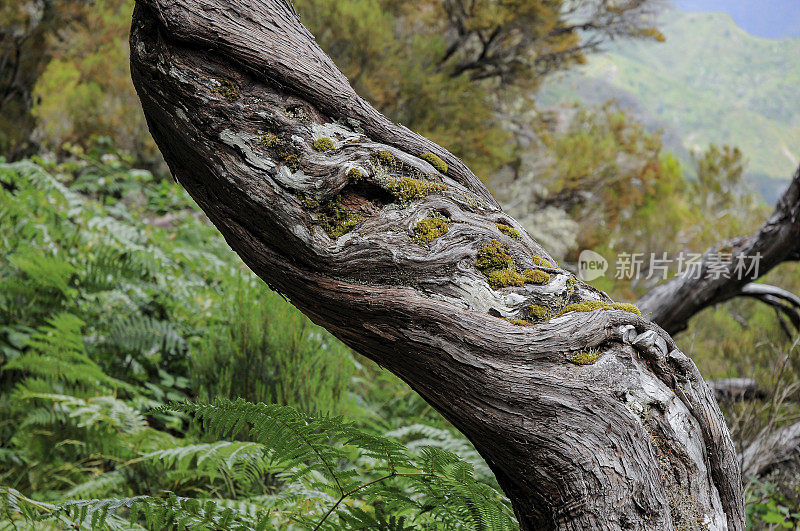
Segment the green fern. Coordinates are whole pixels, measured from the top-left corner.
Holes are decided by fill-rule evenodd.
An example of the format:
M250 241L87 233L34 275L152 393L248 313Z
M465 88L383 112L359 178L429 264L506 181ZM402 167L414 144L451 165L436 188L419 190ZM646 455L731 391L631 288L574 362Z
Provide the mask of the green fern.
M24 522L32 524L50 524L80 529L130 529L131 524L150 530L177 529L203 529L262 530L273 529L269 521L270 515L266 512L256 517L239 513L231 508L221 508L211 500L202 501L189 498L181 498L171 494L164 498L144 496L120 498L81 500L56 504L41 502L25 496L12 488L0 487L0 511L8 523Z
M514 529L514 521L507 503L493 488L475 479L472 466L451 452L433 447L422 448L418 454L412 454L396 440L367 433L340 418L306 416L289 407L220 399L212 403L182 403L163 406L157 412L180 412L192 415L209 436L226 438L246 434L253 442L221 442L189 445L146 453L143 457L184 472L197 468L212 476L225 471L232 477L243 474L241 464L246 463L253 467L248 473L280 469L282 481L302 488L286 488L279 496L245 504L169 496L165 498L139 497L132 498L72 501L59 504L39 504L7 488L5 510L8 517L40 522L63 517L78 524L108 525L111 517L152 528L166 527L219 528L286 526L291 523L313 529L340 529L344 526L369 526L401 530L434 523L437 528ZM354 452L371 465L368 470L356 470L346 466Z
M59 292L64 296L70 296L75 294L75 289L69 285L70 276L75 272L75 268L61 257L57 255L47 255L31 248L24 248L9 257L9 261L28 277L28 282L33 282L43 289L51 289Z
M282 478L286 483L302 482L318 495L318 501L328 499L327 507L322 514L296 514L293 520L313 528L337 528L341 523L338 519L339 512L357 519L364 514L351 514L354 504L342 504L346 499L358 498L365 503L380 502L389 513L399 515L428 513L457 527L467 521L475 529L513 529L513 521L508 505L492 487L475 479L472 465L463 461L451 452L432 447L423 448L418 456L412 454L396 440L367 433L340 418L303 416L291 407L219 399L212 403L187 403L166 405L156 411L178 411L194 415L207 434L214 437L234 437L243 434L264 446L267 461L272 468L283 468ZM373 464L367 476L342 465L354 451Z
M2 367L2 371L18 370L35 377L81 386L86 389L116 389L136 392L132 386L106 375L93 360L88 357L82 340L81 329L84 323L74 315L67 313L61 313L50 319L47 324L29 338L27 351L16 359L11 360Z
M108 333L104 342L105 346L117 352L133 355L137 360L142 360L155 357L155 363L159 362L163 357L181 354L185 356L186 344L181 334L172 323L141 315L133 315L124 317L117 317L111 322Z
M493 480L494 475L486 463L469 441L462 436L455 436L451 430L422 424L414 424L389 431L385 436L400 440L410 452L420 451L426 447L436 447L454 453L472 465L478 477Z
M264 460L264 450L262 445L253 442L219 441L214 443L204 443L176 446L147 453L143 456L155 462L176 470L182 481L195 477L206 477L213 482L219 475L224 478L230 496L234 497L243 492L252 491L254 485L263 479L263 475L269 470ZM243 484L239 490L235 488L234 483Z
M213 228L183 210L168 231L142 222L148 214L115 199L122 186L135 186L136 176L105 189L85 179L77 185L91 195L76 194L33 163L0 164L0 417L0 482L9 485L0 491L0 527L41 528L300 528L337 529L361 526L388 529L505 529L514 526L510 510L470 446L447 431L418 426L380 437L389 426L360 429L340 417L308 416L292 408L227 400L161 407L147 417L141 413L169 398L246 395L250 400L286 403L308 413L355 411L352 389L375 393L371 375L353 361L350 352L248 273ZM427 406L421 399L395 393L396 380L380 380L389 397L380 416L419 418ZM160 183L157 203L190 206L171 183ZM466 462L447 450L466 456Z

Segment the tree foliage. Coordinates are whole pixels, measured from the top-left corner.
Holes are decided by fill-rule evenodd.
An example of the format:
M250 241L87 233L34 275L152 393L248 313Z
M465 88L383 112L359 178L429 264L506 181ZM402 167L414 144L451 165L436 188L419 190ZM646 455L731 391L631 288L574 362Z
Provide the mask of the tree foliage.
M60 32L80 18L85 12L85 4L66 0L50 0L42 1L24 0L17 2L3 2L0 6L0 108L3 118L0 122L0 153L18 157L36 152L31 137L35 124L31 111L34 101L33 93L36 82L53 57L52 44L60 38Z

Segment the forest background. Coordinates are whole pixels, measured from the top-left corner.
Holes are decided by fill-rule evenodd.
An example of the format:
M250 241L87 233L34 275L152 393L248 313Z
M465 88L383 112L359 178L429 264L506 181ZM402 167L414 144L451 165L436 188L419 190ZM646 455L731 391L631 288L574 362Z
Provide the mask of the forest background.
M423 526L514 528L513 516L489 469L466 440L399 379L343 346L252 275L168 172L148 132L130 77L128 39L133 0L25 0L0 4L0 360L0 478L4 524L16 525L28 518L65 523L91 516L112 526L133 520L153 528L160 517L215 527L224 519L247 526L358 526L376 522L393 530ZM483 178L504 206L561 262L574 265L581 250L593 250L612 261L607 275L590 282L616 299L634 302L662 279L644 264L638 278L615 278L615 257L630 253L675 257L757 229L797 164L800 124L797 38L754 38L724 14L686 13L654 0L610 3L585 1L296 0L298 14L362 96L391 118L449 148ZM708 380L747 376L768 392L752 401L721 403L739 448L769 430L799 420L800 356L797 331L770 307L738 298L700 313L676 339ZM800 486L796 475L748 479L748 523L757 529L800 523ZM273 419L264 433L249 432L202 408L210 403L236 417ZM800 265L779 265L763 281L800 293ZM306 453L294 454L275 434L309 437Z

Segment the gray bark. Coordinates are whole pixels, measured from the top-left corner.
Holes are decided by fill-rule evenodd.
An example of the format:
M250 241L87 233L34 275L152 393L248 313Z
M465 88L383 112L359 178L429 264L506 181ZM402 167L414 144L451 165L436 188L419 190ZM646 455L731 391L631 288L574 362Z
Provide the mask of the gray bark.
M763 399L767 396L767 392L759 387L755 379L751 378L727 378L707 382L714 392L719 402L726 402L757 399Z
M764 434L751 443L741 456L743 475L748 478L761 478L782 469L792 469L794 478L796 481L796 473L800 465L800 423L796 423L770 433Z
M554 261L496 202L469 169L445 149L386 119L353 92L347 81L282 0L138 0L131 35L133 79L153 135L173 173L248 266L307 315L353 348L401 377L476 444L512 502L522 529L693 529L743 529L744 513L739 466L730 435L712 393L694 366L661 328L629 311L560 312L569 302L611 300L556 265L545 267L533 257ZM496 239L506 246L520 270L537 269L550 274L550 282L492 289L476 263L479 250ZM331 236L322 229L326 216L316 205L332 200L360 221L347 233ZM449 219L450 230L426 245L414 241L414 226L433 212ZM529 326L515 326L504 318L524 318L526 306L545 305L549 317ZM429 186L428 192L399 198L396 186L401 177L413 177ZM434 152L449 165L443 174L419 157L423 152ZM312 148L313 139L332 138L335 148L321 153ZM497 229L496 221L509 225L521 233L518 240ZM596 362L583 365L574 363L585 352L598 353ZM379 162L376 153L391 152L396 163ZM362 180L347 179L351 168L359 168Z

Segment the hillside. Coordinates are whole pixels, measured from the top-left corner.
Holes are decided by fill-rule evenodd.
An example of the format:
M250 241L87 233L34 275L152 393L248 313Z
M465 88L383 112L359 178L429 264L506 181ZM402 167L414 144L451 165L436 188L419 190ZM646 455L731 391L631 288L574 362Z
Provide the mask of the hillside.
M775 39L791 37L800 37L800 3L795 0L770 0L766 2L755 0L674 0L674 4L683 11L696 12L706 12L723 11L729 13L739 26L752 35Z
M795 88L800 80L800 39L771 40L752 36L737 26L729 15L721 13L685 13L672 10L663 15L662 28L667 38L664 44L621 43L608 52L593 58L581 73L570 75L549 85L542 96L545 103L575 99L589 103L596 103L615 98L651 127L665 129L666 143L686 161L690 152L705 148L710 142L740 146L748 159L750 177L769 200L795 169L800 153L800 94Z

